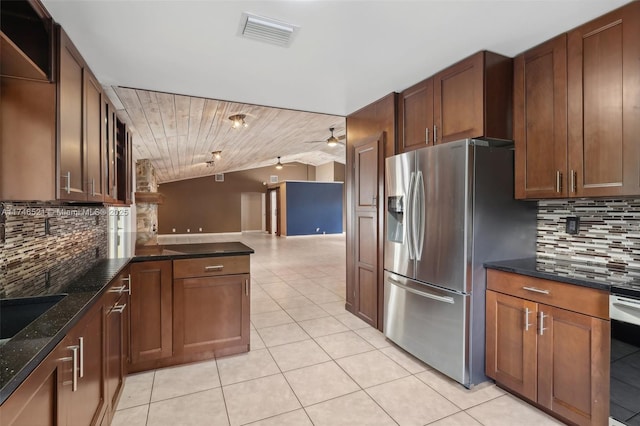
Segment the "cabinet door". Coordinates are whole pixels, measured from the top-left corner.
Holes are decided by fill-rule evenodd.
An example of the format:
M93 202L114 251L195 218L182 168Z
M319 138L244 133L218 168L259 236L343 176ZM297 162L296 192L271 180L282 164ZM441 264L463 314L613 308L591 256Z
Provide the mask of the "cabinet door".
M514 129L515 151L515 186L516 198L555 198L567 196L567 108L566 88L567 82L566 47L566 35L563 34L516 57L514 61Z
M65 376L60 397L67 406L66 423L70 425L88 425L95 424L101 420L106 406L106 401L104 389L104 347L103 343L104 331L104 320L102 304L97 304L71 331L64 340L65 344L64 350L66 354L63 359L70 359L65 370ZM77 389L73 389L74 365L77 384ZM73 356L77 357L77 362L73 362Z
M116 114L115 107L106 99L104 106L104 134L105 148L103 151L103 157L105 164L105 202L115 202L117 197L116 188L116 133L115 122Z
M456 64L434 76L434 143L439 143L480 136L484 135L484 107L483 80L484 54L480 52Z
M83 94L84 82L84 63L79 53L62 29L60 29L58 92L58 122L59 166L59 199L85 201L87 197L87 187L85 166L86 162L86 156L84 140L83 104L84 98Z
M131 276L131 284L130 309L131 321L130 328L131 334L130 338L131 362L133 364L140 362L170 357L172 353L172 267L170 260L133 263L130 268Z
M639 150L637 140L640 130L640 74L637 69L640 59L640 2L632 2L627 6L605 15L570 32L568 36L568 102L570 195L580 197L630 195L640 195L640 167L638 163Z
M430 78L402 92L399 99L400 135L399 139L401 142L399 151L404 152L426 146L433 146L433 79Z
M354 313L374 327L378 327L378 299L382 297L383 292L378 283L382 284L378 274L378 230L383 229L378 223L379 171L381 167L380 148L383 144L379 138L371 138L367 141L354 148L355 173L354 192L356 205L354 213L355 271L353 294Z
M88 201L95 201L100 202L104 201L105 171L104 153L106 149L104 145L104 105L101 86L95 77L87 70L85 70L85 113L84 117L85 121L85 143L87 154L87 179Z
M126 319L125 312L128 308L128 295L124 295L107 298L104 307L106 317L105 326L106 352L106 374L105 378L107 398L110 407L110 411L115 411L120 393L124 382L125 370L126 366L125 359L125 335Z
M595 425L606 424L609 411L609 348L610 322L604 320L545 305L539 305L538 346L538 403L579 425Z
M218 352L228 348L246 346L248 351L249 339L249 274L242 274L213 277L206 277L178 279L174 281L174 347L176 356L209 352Z
M59 404L59 397L58 390L62 384L62 370L66 367L64 360L59 359L65 355L63 349L57 347L45 359L27 378L0 407L0 418L3 426L51 426L65 424L63 404Z
M486 374L498 382L525 397L535 401L537 392L537 379L536 375L537 363L536 322L536 303L488 290L486 294Z

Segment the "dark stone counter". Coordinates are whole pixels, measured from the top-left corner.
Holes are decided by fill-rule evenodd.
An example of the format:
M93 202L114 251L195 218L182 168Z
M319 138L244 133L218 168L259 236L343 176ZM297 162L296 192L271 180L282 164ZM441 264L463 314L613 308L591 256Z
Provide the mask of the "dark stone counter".
M635 287L640 292L640 271L628 270L616 268L610 268L602 264L579 262L571 262L560 260L552 260L536 258L526 258L510 260L490 262L484 264L485 268L515 273L528 276L545 279L608 291L616 292L620 289L632 291Z
M156 260L171 260L185 258L211 257L244 255L254 254L254 250L240 242L218 242L216 243L173 244L169 245L145 246L136 248L136 252L132 262L136 262Z
M10 339L0 347L0 405L15 390L66 335L69 330L79 321L87 310L99 299L109 283L129 262L129 258L101 260L84 275L70 283L60 293L67 294L63 299Z

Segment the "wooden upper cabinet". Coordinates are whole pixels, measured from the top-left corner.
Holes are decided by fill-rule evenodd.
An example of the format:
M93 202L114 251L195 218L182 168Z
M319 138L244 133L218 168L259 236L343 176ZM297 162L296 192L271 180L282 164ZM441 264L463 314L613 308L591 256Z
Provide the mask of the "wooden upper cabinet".
M433 77L434 93L434 133L433 138L436 144L468 138L489 138L510 140L512 136L512 100L513 76L512 59L487 51L481 51L440 72Z
M116 175L116 110L112 103L104 95L104 141L103 160L105 164L104 170L105 174L104 178L105 182L105 187L104 192L105 202L115 202L117 198Z
M57 111L58 115L59 183L58 199L64 200L87 201L86 163L86 150L84 142L84 121L83 117L85 68L84 61L75 47L62 28L58 27L59 33L58 104Z
M405 90L400 94L398 103L399 125L399 135L398 139L399 143L399 152L404 152L423 147L433 145L433 125L434 121L433 112L433 79L429 78Z
M640 165L638 160L639 150L637 138L640 133L640 50L640 2L636 1L579 27L568 34L568 124L570 184L570 194L577 197L640 195Z
M87 154L87 160L86 164L87 172L87 200L100 202L104 201L105 176L105 162L104 153L107 152L105 144L104 107L104 103L101 85L95 77L86 69L85 88L85 112L84 116L86 132L85 137L85 143Z
M566 33L517 56L514 60L514 130L515 152L515 198L555 198L568 196L567 159L567 92Z

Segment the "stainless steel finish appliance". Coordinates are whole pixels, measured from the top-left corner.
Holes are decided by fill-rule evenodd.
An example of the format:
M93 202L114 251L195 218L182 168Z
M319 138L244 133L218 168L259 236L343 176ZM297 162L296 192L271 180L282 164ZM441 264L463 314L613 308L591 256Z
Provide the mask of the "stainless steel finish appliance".
M485 271L482 263L487 261L527 257L535 254L536 203L513 200L513 151L507 146L498 146L488 141L468 139L429 147L386 159L386 217L384 305L384 332L387 337L423 361L467 387L487 380L484 373L485 329Z
M610 415L609 424L617 426L622 425L640 425L640 285L635 292L630 289L631 285L623 289L617 289L613 286L610 298L611 337L610 402Z

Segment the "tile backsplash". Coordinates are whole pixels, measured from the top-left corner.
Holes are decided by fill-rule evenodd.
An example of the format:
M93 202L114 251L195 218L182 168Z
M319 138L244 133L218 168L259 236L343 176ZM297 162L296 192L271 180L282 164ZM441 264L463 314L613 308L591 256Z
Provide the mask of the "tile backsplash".
M587 263L596 270L600 269L617 270L640 269L640 199L605 200L546 200L538 202L537 229L537 256L539 260L551 262L555 260L564 261L577 261ZM567 216L577 216L581 222L578 234L574 235L566 233L566 220Z
M99 259L107 258L107 209L101 206L83 207L54 205L43 203L25 203L4 202L0 204L0 228L4 228L4 239L0 231L0 298L29 296L33 295L52 294L60 291L68 281L81 276Z

